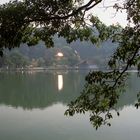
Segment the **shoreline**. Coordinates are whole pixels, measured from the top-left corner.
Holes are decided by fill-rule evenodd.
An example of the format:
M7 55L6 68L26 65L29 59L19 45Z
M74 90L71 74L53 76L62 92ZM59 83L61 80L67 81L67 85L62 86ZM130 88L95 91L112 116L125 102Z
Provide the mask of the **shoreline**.
M94 68L92 69L87 67L83 68L69 67L64 67L66 68L62 67L63 68L59 67L54 67L56 68L52 67L48 68L44 67L35 67L33 68L0 68L0 72L9 72L7 71L11 72L9 71L14 72L12 71L17 72L26 72L30 71L28 72L32 71L35 72L33 71L37 72L40 71L38 72L43 72L52 70L55 71L60 71L58 70L62 71L60 70L65 71L73 70L80 71L84 70L93 71L102 71L107 72L112 70L104 69L99 69L101 68L95 69ZM130 70L125 71L127 72L138 72L138 70L134 69L130 69ZM120 71L122 71L121 69Z

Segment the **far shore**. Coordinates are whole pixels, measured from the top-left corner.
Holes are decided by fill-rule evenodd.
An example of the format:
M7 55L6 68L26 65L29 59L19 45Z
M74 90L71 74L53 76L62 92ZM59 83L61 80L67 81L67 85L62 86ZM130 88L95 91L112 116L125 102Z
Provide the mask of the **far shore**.
M7 71L11 72L9 71L13 72L11 71L16 72L43 72L52 70L56 71L59 70L57 71L61 70L65 70L63 71L67 70L67 71L71 70L75 70L79 71L83 70L92 71L102 71L106 72L111 71L111 70L104 68L105 69L96 68L82 67L84 68L78 67L33 67L31 68L0 68L0 72L9 72ZM125 71L127 72L138 72L138 70L134 69L130 69L130 70ZM120 69L119 71L121 72L122 70Z

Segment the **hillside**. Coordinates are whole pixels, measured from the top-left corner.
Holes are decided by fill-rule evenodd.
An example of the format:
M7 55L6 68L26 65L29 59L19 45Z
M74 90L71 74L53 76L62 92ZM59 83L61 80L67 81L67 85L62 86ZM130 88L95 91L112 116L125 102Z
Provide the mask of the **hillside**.
M110 57L113 53L117 46L116 44L111 43L111 41L107 41L102 43L97 47L98 46L95 46L89 42L84 42L86 41L80 42L81 41L72 42L71 44L67 44L65 40L65 39L56 37L55 35L54 40L55 48L46 48L43 42L40 41L38 45L30 47L29 47L25 44L21 44L20 48L15 48L10 51L5 49L4 53L4 57L0 59L0 66L3 67L7 66L10 67L23 67L32 65L34 67L40 66L43 67L54 66L59 65L72 66L72 67L79 63L83 62L81 61L85 61L88 63L96 65L100 68L101 67L106 67L107 62ZM64 57L57 57L57 53L62 53Z

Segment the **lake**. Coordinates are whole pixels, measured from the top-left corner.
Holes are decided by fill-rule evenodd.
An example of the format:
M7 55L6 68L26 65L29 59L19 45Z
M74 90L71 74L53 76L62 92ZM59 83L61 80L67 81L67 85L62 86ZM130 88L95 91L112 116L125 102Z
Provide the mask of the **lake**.
M112 127L103 126L96 131L90 123L89 118L89 114L87 113L84 115L75 115L74 117L70 117L64 116L64 113L67 108L67 104L78 97L83 88L84 84L84 79L87 72L85 71L48 71L46 72L42 72L18 73L10 72L0 73L0 140L138 140L140 136L140 109L136 109L134 106L136 99L137 93L140 89L140 78L137 78L137 73L131 73L128 81L127 82L127 89L126 94L121 95L120 99L117 106L120 112L119 118L115 113L113 120L111 121Z

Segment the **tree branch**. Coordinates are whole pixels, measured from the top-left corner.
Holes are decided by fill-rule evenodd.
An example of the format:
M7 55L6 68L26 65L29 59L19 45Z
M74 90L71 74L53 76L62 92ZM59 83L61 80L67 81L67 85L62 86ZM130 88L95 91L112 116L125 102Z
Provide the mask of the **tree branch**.
M46 16L43 20L42 18L40 19L33 19L29 20L29 22L40 21L48 20L46 21L51 20L65 20L69 18L70 17L74 16L79 13L79 12L83 10L87 11L94 7L102 1L103 0L97 0L99 1L94 0L90 0L88 3L80 7L76 10L73 10L72 13L69 14L65 16L61 16L57 15L49 17L48 15L48 18L46 14ZM94 4L92 3L95 2Z
M112 87L114 88L117 84L118 81L122 76L128 69L128 67L129 67L131 63L134 59L139 50L140 47L137 47L136 50L135 50L133 55L132 58L127 61L127 64L125 68L120 74L115 81L114 85Z

